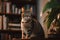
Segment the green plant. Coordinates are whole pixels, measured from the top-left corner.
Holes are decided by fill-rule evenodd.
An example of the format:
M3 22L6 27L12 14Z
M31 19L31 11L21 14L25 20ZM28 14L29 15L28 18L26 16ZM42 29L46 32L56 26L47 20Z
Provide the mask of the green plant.
M47 2L47 3L43 9L43 14L46 10L51 9L51 12L49 12L47 18L44 20L47 20L47 27L49 28L53 20L56 19L57 22L57 16L60 12L60 1L58 0L50 0L50 2Z

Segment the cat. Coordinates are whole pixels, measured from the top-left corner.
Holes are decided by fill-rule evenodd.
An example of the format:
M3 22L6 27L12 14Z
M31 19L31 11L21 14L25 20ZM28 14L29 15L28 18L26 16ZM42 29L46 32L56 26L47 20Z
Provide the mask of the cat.
M24 12L21 19L21 25L22 35L22 39L30 39L34 37L39 37L37 36L42 37L44 36L44 32L42 27L38 21L32 17L32 13L28 12Z

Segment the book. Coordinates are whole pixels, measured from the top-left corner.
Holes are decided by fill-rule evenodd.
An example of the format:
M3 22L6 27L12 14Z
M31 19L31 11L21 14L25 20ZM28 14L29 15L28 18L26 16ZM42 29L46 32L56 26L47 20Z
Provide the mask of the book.
M3 16L3 30L6 30L7 28L7 18L4 14Z
M12 12L14 15L15 11L15 5L12 5Z
M0 2L0 14L2 11L2 2Z
M19 28L8 28L8 30L22 30Z
M1 40L9 40L9 35L4 33L1 33Z
M0 30L1 30L3 26L1 25L3 25L2 22L2 16L0 14Z
M15 8L15 14L19 13L18 12L18 8Z
M6 11L6 2L2 2L2 13L4 13L5 15Z
M3 33L1 33L1 40L5 40L5 34Z
M21 9L18 9L18 14L21 14Z
M11 13L11 8L10 10L11 3L10 2L6 2L6 13Z
M19 24L13 23L8 23L8 26L21 26L19 22Z

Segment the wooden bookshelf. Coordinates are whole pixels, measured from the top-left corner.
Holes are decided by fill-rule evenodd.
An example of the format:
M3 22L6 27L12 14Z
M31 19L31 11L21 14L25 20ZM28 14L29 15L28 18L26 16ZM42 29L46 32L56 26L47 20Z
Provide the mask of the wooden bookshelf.
M1 11L0 11L0 16L2 16L2 18L0 18L2 21L1 23L3 24L1 26L2 26L2 29L0 29L0 34L1 34L1 40L4 40L5 39L5 40L10 40L9 38L7 38L7 37L9 37L9 34L10 36L14 36L15 35L18 34L20 37L21 40L28 40L28 39L21 39L21 33L22 31L21 30L11 30L7 28L11 27L12 29L16 27L16 29L17 29L17 26L18 26L19 29L21 29L20 26L18 26L20 24L21 21L21 9L22 7L25 7L26 10L26 7L24 6L29 5L29 6L32 6L33 9L33 12L34 14L37 14L37 10L36 9L37 9L37 1L36 0L1 0L1 2L0 2L0 7L1 9L0 9ZM17 21L14 20L17 19ZM13 24L12 26L11 24ZM4 26L4 25L6 25ZM15 25L17 25L15 26ZM6 37L4 38L4 37ZM17 18L18 18L18 19ZM20 18L20 19L19 18ZM6 39L5 38L6 38ZM12 39L11 40L12 40Z

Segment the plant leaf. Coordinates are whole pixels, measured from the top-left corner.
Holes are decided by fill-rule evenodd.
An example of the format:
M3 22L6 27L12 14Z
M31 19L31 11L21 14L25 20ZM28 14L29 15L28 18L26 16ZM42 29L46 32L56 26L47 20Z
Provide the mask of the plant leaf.
M57 19L57 16L60 11L60 8L52 8L52 10L49 15L48 17L47 26L49 28L51 24L54 19Z
M48 2L43 9L43 13L47 10L51 8L59 8L60 7L60 3L55 0L54 1Z

